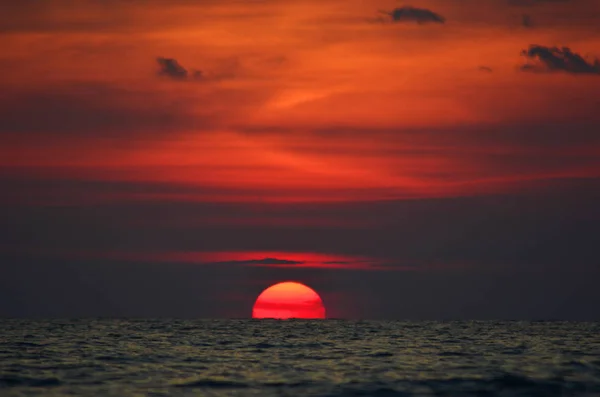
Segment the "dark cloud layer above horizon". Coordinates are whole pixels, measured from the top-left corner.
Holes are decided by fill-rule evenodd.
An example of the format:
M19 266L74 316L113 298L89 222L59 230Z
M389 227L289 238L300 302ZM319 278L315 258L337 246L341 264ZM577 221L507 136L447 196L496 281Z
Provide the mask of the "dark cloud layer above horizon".
M532 268L552 268L568 260L570 268L585 267L596 251L595 244L600 238L593 230L600 217L600 211L596 204L600 197L598 177L586 180L555 181L537 189L520 193L448 198L324 204L253 204L187 202L162 198L132 201L126 198L105 203L76 203L43 207L23 203L3 204L2 251L11 252L9 248L35 246L40 253L80 251L85 252L167 252L190 251L250 251L327 252L392 260L399 264L436 262L451 264L460 263L488 269L528 265ZM328 223L295 225L293 219L320 219ZM263 222L245 223L245 219L255 219L259 213ZM19 185L3 183L3 188L16 189ZM131 182L130 190L134 192L140 189ZM356 226L347 225L352 219Z
M6 278L0 279L0 316L7 317L64 318L93 317L249 318L255 298L268 286L277 282L291 279L303 282L315 289L322 297L330 318L389 320L559 320L590 321L598 320L594 313L600 298L594 284L599 274L551 270L535 271L520 269L509 272L489 272L477 270L432 273L409 272L317 271L310 269L280 269L253 267L201 267L174 264L104 263L93 261L82 262L31 259L19 262L19 267L3 268ZM3 261L16 261L13 257L2 256Z
M592 285L600 274L600 267L584 265L594 259L600 236L593 232L600 218L597 202L600 197L597 180L579 185L518 197L501 196L354 204L306 208L302 206L270 206L276 218L286 213L295 216L377 217L379 226L363 228L327 227L203 226L202 216L229 215L240 217L260 209L228 205L159 202L86 207L4 208L1 216L7 220L0 229L4 241L15 247L38 247L38 252L21 253L1 247L0 316L122 316L247 317L254 298L270 283L287 279L303 280L320 292L333 315L352 318L477 319L594 319L592 307L600 301L599 290ZM254 265L289 262L270 258L208 265L118 261L99 258L60 259L43 253L44 248L56 253L73 247L83 251L139 250L151 257L153 252L234 249L239 250L330 251L351 255L377 255L390 259L390 270L411 263L417 272L299 269L292 265L279 268L262 268ZM165 220L189 218L192 213L199 217L196 224L162 224L160 213ZM136 224L136 220L150 217L155 222L152 226ZM439 264L437 270L418 271L420 265ZM47 305L35 303L42 295ZM270 207L265 205L261 212L266 214ZM407 303L389 305L390 301Z

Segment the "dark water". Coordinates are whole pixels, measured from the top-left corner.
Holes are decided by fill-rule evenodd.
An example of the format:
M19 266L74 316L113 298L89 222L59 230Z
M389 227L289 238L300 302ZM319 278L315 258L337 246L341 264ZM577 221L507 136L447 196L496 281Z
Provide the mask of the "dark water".
M57 321L0 320L0 396L23 395L135 395L344 396L406 396L410 395L479 396L600 396L600 323L529 322L380 322L328 320L323 321L225 320L213 321L155 320L91 320Z

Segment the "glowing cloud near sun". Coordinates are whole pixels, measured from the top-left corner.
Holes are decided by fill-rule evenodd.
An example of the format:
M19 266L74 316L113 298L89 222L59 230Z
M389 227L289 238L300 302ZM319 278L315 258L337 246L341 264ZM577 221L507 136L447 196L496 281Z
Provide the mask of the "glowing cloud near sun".
M266 318L287 319L291 318L312 319L325 319L325 308L322 300L318 293L306 285L296 282L283 282L274 285L264 290L257 298L253 308L252 315L253 318Z

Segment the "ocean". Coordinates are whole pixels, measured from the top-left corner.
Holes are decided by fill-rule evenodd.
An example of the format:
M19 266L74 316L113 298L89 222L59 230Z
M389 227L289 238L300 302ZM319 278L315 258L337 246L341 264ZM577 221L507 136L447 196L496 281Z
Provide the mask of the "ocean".
M600 396L600 323L459 321L435 322L321 320L202 320L128 319L30 320L0 319L0 396L163 396L526 396Z

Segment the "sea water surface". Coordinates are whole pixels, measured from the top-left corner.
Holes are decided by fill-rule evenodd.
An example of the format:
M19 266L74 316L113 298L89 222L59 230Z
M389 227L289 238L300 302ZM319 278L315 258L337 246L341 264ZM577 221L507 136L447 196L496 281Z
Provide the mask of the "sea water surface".
M290 320L132 320L112 319L35 321L34 320L0 320L0 396L31 395L129 396L136 395L227 396L553 396L600 396L600 323L546 322L399 322L327 320L316 321Z

